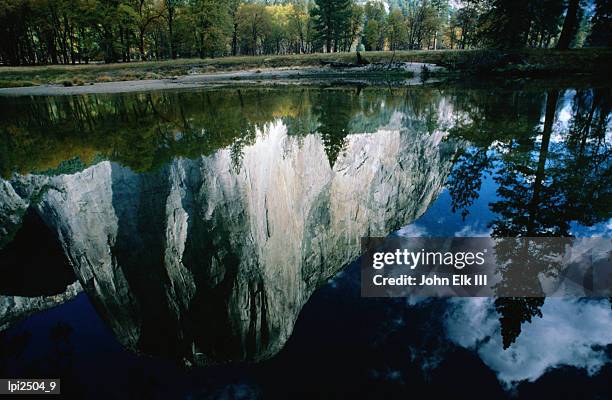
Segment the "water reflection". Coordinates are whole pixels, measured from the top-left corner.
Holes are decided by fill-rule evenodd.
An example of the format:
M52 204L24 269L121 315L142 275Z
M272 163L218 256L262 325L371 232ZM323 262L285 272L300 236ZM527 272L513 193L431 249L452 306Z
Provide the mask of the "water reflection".
M402 107L406 97L416 97L420 94L403 91L390 92L354 89L321 90L288 88L281 90L250 89L249 88L202 92L170 92L146 93L120 96L108 95L38 98L0 98L0 173L7 178L14 170L20 173L49 171L53 173L71 172L105 158L116 161L137 172L148 171L171 161L176 157L196 158L202 155L208 155L220 148L231 147L234 162L239 163L241 149L255 142L257 132L280 120L286 125L288 135L301 137L315 132L320 134L330 163L334 164L347 135L353 133L373 133L389 121L393 112ZM430 118L437 119L435 110L430 110Z
M538 307L539 317L523 327L524 331L519 340L514 336L512 347L501 352L501 346L507 347L507 336L500 335L498 317L495 310L500 311L498 301L494 302L489 299L456 299L451 302L445 324L445 329L449 339L460 346L476 351L483 362L496 372L498 378L507 389L515 387L522 381L535 381L551 370L562 366L585 370L590 377L596 374L610 361L605 348L612 343L612 320L610 316L610 304L604 300L548 299ZM502 319L502 335L507 327Z
M451 124L452 109L438 115L432 131L419 128L431 125L431 120L400 109L401 100L394 93L381 97L347 90L282 92L266 105L260 92L236 91L219 93L170 94L176 103L162 95L156 100L149 94L130 105L125 99L111 98L97 109L83 103L97 101L90 98L46 99L47 130L68 124L68 130L84 129L83 136L110 135L116 129L128 142L101 136L100 154L121 163L104 161L70 174L55 172L12 179L11 187L22 201L29 203L56 232L83 288L125 346L135 351L183 359L187 365L265 359L277 353L289 337L300 309L317 287L359 255L359 239L365 235L384 235L416 219L440 193L458 147L454 142L440 142L445 133L436 126ZM430 110L450 108L439 95ZM154 160L163 160L167 156L174 160L156 167ZM16 155L22 143L10 138ZM126 117L125 110L133 110L136 122ZM308 135L303 127L315 128L317 135ZM138 139L138 146L121 147ZM237 115L226 115L226 107ZM82 114L87 108L97 112Z
M511 112L501 114L488 108L477 110L477 116L453 131L452 135L469 140L474 146L463 154L458 161L459 168L455 168L449 179L449 187L454 211L460 211L464 218L478 193L484 173L493 174L497 187L498 200L491 203L490 207L496 216L489 224L492 237L571 236L569 223L576 222L587 227L611 219L612 189L612 146L609 139L611 101L609 88L564 93L556 89L546 91L543 116L524 112L517 103L504 104L504 109ZM542 315L543 297L528 298L499 298L494 304L500 316L504 348L508 348L520 334L522 324ZM523 276L531 274L537 287L533 291L541 291L537 277L540 272L552 273L554 266L541 267L541 257L535 256L533 265L509 265L505 268L503 285L510 286L513 281L521 281ZM502 251L508 261L524 250L512 244ZM515 129L512 119L526 126L518 133L498 134L497 128ZM563 248L544 250L550 254L561 254ZM559 113L569 116L565 121L559 121Z
M428 210L439 220L455 212L464 219L482 216L493 237L571 236L575 227L591 227L611 219L612 189L610 130L610 89L474 90L423 87L406 89L252 89L135 94L122 96L86 96L0 100L0 171L6 179L1 185L0 244L12 242L22 228L22 215L33 212L49 226L66 254L80 284L121 343L134 352L166 356L189 365L204 365L237 361L259 361L278 354L292 334L297 317L315 290L359 255L360 236L384 236L419 219ZM519 335L538 321L560 318L561 308L543 298L501 298L491 302L467 301L464 306L448 305L447 331L456 344L476 349L490 369L498 368L500 358L528 350L541 341L531 335L529 347ZM601 352L580 352L584 364L561 358L535 369L567 363L596 370L604 360ZM481 318L469 327L485 326L472 335L457 331L465 313ZM508 382L539 377L541 373L505 373L499 368L499 377L506 376ZM603 318L604 326L611 320L600 303L583 318ZM580 346L609 346L610 337L602 334ZM534 272L529 268L508 268L505 280ZM446 187L449 200L444 209L430 209ZM495 187L495 195L482 199L487 180ZM485 200L488 214L475 211L476 202ZM24 311L28 305L10 308L14 316ZM444 222L434 221L424 229L443 226Z

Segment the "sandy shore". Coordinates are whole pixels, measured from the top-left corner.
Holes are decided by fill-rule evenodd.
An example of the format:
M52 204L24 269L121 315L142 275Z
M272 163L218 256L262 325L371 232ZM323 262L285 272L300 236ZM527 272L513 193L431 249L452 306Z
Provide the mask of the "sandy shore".
M167 79L141 80L97 83L80 86L47 85L9 88L0 88L0 96L36 96L121 93L160 90L208 87L251 84L272 85L307 84L313 85L329 83L340 84L380 84L391 80L402 85L410 85L424 83L421 74L425 64L417 63L406 63L400 71L395 70L387 72L370 68L356 68L338 69L319 67L287 68L247 70L231 72L193 74ZM429 71L437 72L441 69L434 65L426 64Z

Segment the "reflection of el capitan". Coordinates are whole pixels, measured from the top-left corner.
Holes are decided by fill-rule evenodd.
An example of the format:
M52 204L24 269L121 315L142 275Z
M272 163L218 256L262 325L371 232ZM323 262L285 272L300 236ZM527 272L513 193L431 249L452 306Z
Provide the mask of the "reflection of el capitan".
M424 212L430 200L439 196L458 146L423 132L382 131L375 134L350 135L343 139L343 149L332 167L323 139L312 134L299 141L288 136L285 122L277 120L251 145L243 148L239 168L235 168L232 148L219 149L213 156L190 159L179 158L152 172L139 173L113 162L103 161L80 172L55 176L35 175L5 183L10 187L23 184L32 193L41 193L36 208L66 250L79 281L101 315L125 347L139 353L162 355L199 365L267 359L279 352L290 336L298 314L314 290L360 255L359 238L370 232L386 235L396 226L408 224ZM397 205L391 209L379 208L378 200ZM361 168L364 158L375 168ZM415 174L405 174L406 167Z

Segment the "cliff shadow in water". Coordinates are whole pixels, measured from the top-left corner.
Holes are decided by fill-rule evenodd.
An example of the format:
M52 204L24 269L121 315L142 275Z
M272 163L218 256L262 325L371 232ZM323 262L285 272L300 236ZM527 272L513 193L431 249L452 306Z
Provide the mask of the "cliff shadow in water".
M56 236L44 223L36 212L29 207L24 215L19 229L12 240L0 250L0 296L16 296L27 297L50 296L64 293L67 287L76 281L76 277L63 252L61 244Z

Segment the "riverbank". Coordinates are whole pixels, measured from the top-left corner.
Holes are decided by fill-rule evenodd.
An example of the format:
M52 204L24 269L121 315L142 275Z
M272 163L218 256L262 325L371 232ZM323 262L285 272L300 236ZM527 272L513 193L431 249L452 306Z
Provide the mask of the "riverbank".
M354 63L357 59L355 53L334 53L330 54L316 54L277 56L254 56L228 57L212 59L185 59L161 61L108 64L38 66L32 67L0 67L0 88L48 85L68 87L79 87L98 83L148 81L169 80L186 79L193 76L210 77L219 74L228 74L238 72L253 72L280 69L278 75L286 74L283 70L309 70L308 74L317 73L325 74L330 68L321 69L322 62ZM564 74L604 74L612 58L612 49L579 49L564 51L549 49L529 49L515 52L504 52L489 50L449 50L427 51L365 52L364 56L370 63L426 63L444 67L448 74L483 74L509 76L556 76ZM142 86L135 83L130 86ZM393 71L386 72L392 75Z
M438 76L446 73L446 69L432 64L399 62L388 66L384 64L371 64L367 66L351 67L299 67L255 69L224 72L191 73L187 75L167 78L90 83L79 85L65 85L49 84L30 86L0 88L0 96L31 96L68 95L136 92L157 90L184 89L203 87L218 87L243 85L274 86L298 85L303 86L345 86L349 85L364 86L408 86L439 81Z

